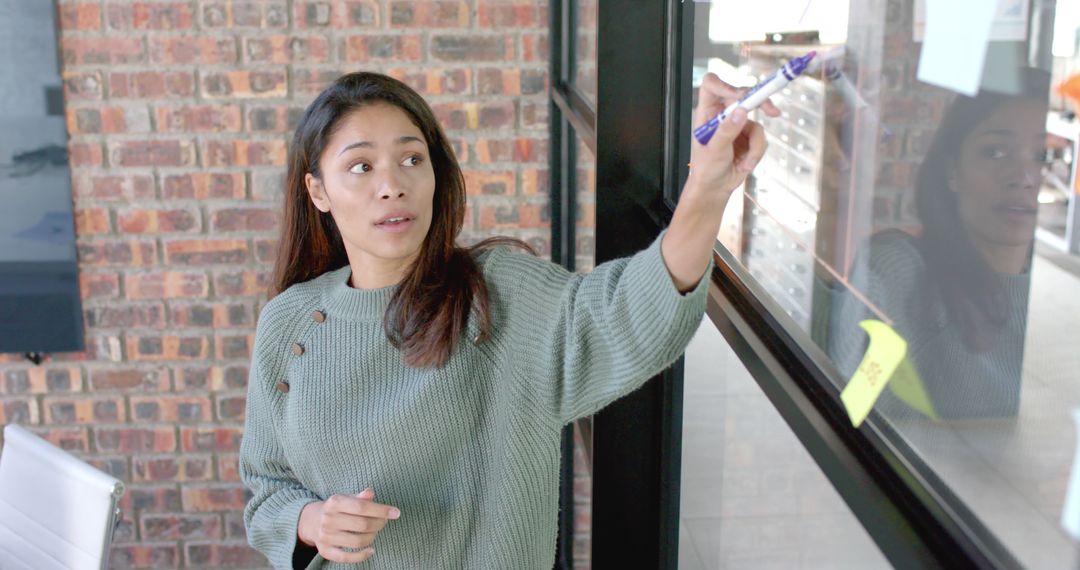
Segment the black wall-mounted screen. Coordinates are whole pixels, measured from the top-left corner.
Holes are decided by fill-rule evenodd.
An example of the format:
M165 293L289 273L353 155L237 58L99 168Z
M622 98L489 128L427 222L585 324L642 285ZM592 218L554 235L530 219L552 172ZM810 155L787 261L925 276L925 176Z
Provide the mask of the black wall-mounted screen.
M54 352L83 350L83 326L79 291L66 128L59 68L55 2L48 1L0 0L0 352Z

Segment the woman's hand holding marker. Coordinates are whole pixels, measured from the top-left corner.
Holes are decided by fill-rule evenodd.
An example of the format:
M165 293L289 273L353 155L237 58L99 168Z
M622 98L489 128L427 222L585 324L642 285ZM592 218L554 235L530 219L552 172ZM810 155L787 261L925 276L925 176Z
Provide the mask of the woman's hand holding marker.
M767 145L764 131L760 124L747 120L747 111L737 107L719 125L714 135L702 146L695 137L691 151L691 170L684 193L691 192L721 193L723 200L743 182L763 155ZM693 124L704 124L722 112L732 103L742 98L747 91L737 89L719 79L715 74L709 73L705 77L699 90L699 104L695 110ZM781 114L771 102L765 101L760 107L768 116L775 117Z
M329 561L350 564L360 563L374 555L375 551L371 546L377 535L390 520L398 519L401 513L397 508L373 502L375 490L368 488L356 495L335 495L324 501L309 503L301 512L297 533L301 542L310 546L315 546L322 557Z

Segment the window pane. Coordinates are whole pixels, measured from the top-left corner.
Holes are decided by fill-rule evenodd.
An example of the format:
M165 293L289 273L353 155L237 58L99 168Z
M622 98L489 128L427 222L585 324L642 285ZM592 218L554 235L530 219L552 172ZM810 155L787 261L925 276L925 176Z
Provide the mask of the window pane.
M679 564L680 570L839 568L870 570L891 567L711 322L706 320L689 346L685 357Z
M596 106L597 84L596 50L597 32L597 14L599 0L580 0L572 2L572 6L575 28L573 35L575 59L572 63L571 79L575 88L585 99L588 104L595 110Z
M1026 567L1063 568L1076 566L1076 547L1061 523L1076 451L1074 411L1080 407L1080 213L1075 161L1080 131L1075 115L1080 12L1072 2L1004 0L988 9L988 43L958 43L945 4L903 0L885 3L773 0L742 6L735 20L723 3L695 3L694 64L696 85L708 70L732 84L748 86L795 57L815 50L819 63L771 98L783 115L773 119L758 111L752 116L765 127L770 148L752 176L730 201L718 239L739 261L761 299L804 350L828 357L827 373L840 389L854 380L885 386L869 421L887 421L948 487L942 496L956 496ZM953 45L941 53L933 48L936 33ZM1080 529L1080 507L1064 515ZM890 334L904 343L888 345Z

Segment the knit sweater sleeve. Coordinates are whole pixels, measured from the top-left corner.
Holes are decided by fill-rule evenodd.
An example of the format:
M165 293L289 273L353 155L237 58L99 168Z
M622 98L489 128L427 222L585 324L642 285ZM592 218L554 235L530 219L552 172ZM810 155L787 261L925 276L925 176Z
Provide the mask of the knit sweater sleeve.
M276 423L281 415L274 412L276 399L284 397L275 387L280 375L274 373L283 367L280 353L285 351L280 345L283 311L279 309L276 298L263 308L258 321L252 361L250 369L244 433L240 450L239 465L242 481L251 494L244 511L244 520L250 545L263 554L275 569L290 569L294 567L294 553L311 555L307 548L297 549L297 529L300 513L304 506L321 498L301 484L293 474L280 443ZM306 565L308 560L297 560L299 564Z
M497 289L508 296L507 310L515 363L523 373L519 376L532 382L541 406L564 423L595 413L607 404L639 388L645 381L673 363L684 351L703 317L712 262L694 289L684 294L677 291L660 252L663 233L646 249L630 257L603 263L589 273L571 273L556 264L523 254L502 253L493 262Z

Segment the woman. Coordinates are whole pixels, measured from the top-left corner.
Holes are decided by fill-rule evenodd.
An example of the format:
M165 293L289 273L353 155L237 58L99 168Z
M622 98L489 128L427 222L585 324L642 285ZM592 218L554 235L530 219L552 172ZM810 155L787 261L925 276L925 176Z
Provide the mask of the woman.
M1049 75L1031 68L1023 74L1022 93L1017 96L982 90L976 97L958 96L946 111L917 175L916 206L923 230L917 238L893 229L872 238L868 265L857 265L852 280L894 323L894 329L908 341L908 359L923 384L938 417L955 418L1016 415L1018 406L1030 278L1029 272L1046 135L1045 124ZM839 326L830 337L831 353L845 373L853 373L865 349L864 336L855 325L864 318L879 318L858 301L847 295L833 313ZM886 395L881 406L893 417L918 413Z
M709 145L692 148L693 168L670 226L646 251L601 265L588 275L571 274L551 263L488 241L468 250L454 245L464 218L465 187L453 151L427 104L403 83L378 74L356 73L343 76L316 98L302 118L290 148L283 232L271 299L260 313L250 376L245 433L241 449L241 476L252 494L244 514L250 542L277 567L333 568L365 561L379 568L550 568L555 552L560 429L570 420L591 414L632 390L677 359L702 318L712 249L727 198L763 155L764 132L740 111L724 124ZM699 125L740 94L711 75L705 81L696 118Z

